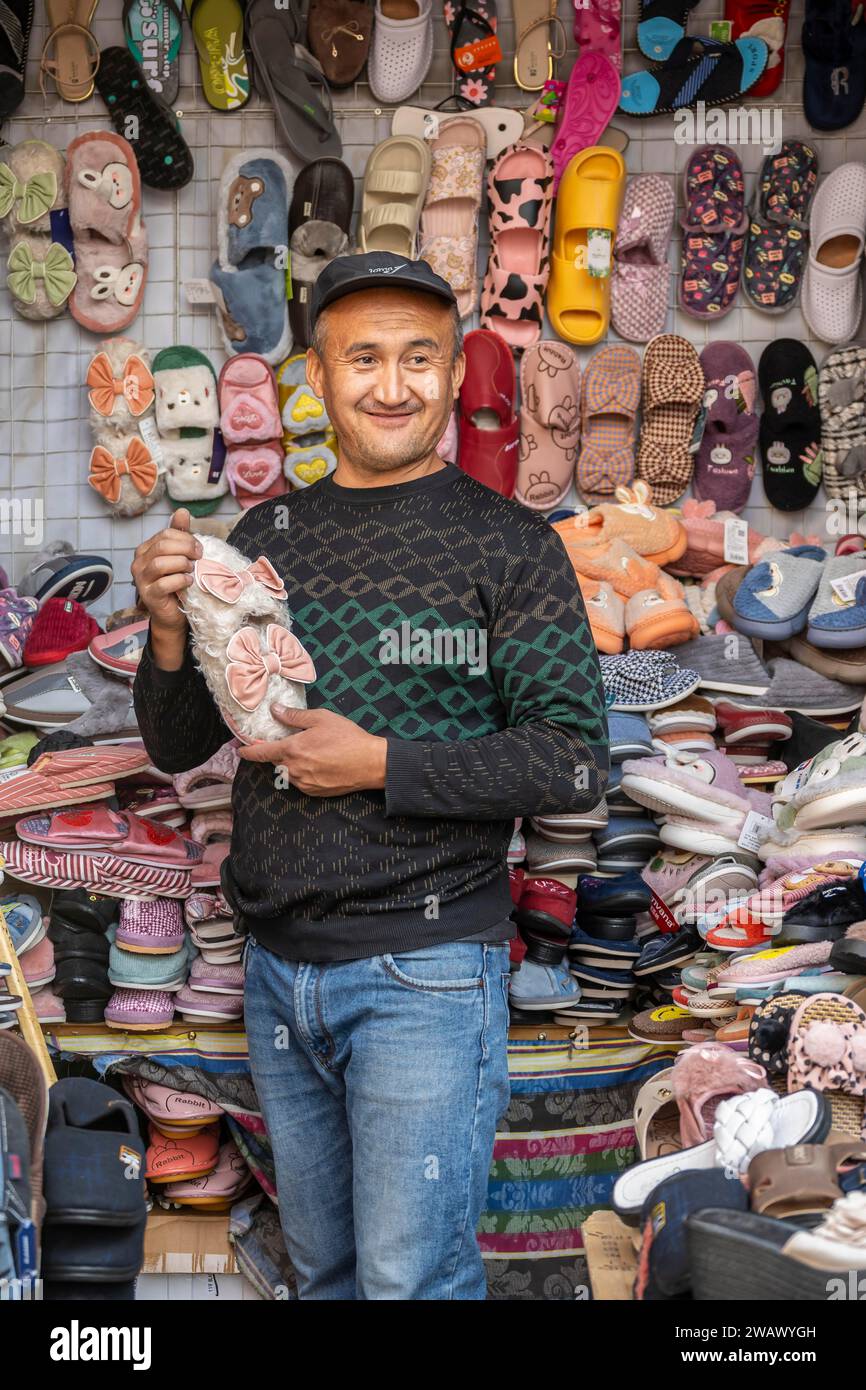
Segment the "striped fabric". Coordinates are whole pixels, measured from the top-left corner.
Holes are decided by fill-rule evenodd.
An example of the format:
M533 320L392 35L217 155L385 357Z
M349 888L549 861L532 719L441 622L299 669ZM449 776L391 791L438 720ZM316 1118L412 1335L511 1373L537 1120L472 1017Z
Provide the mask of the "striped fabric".
M603 1038L589 1032L589 1046L572 1046L569 1040L510 1040L511 1103L496 1139L486 1207L479 1226L479 1240L487 1268L489 1297L496 1299L549 1300L589 1296L581 1226L591 1212L608 1207L615 1177L637 1159L632 1110L639 1087L674 1058L675 1050L635 1044L623 1030L605 1029Z
M690 105L697 96L704 84L710 76L722 53L710 53L705 56L692 71L677 95L673 98L672 107L677 108Z
M4 31L18 63L21 64L25 52L26 38L19 19L10 7L4 0L0 0L0 26ZM29 15L32 19L32 5Z
M0 853L7 871L24 882L54 888L87 888L109 896L136 898L158 896L185 899L191 892L190 870L181 868L162 868L130 862L113 855L96 855L72 851L56 851L16 841L0 843Z

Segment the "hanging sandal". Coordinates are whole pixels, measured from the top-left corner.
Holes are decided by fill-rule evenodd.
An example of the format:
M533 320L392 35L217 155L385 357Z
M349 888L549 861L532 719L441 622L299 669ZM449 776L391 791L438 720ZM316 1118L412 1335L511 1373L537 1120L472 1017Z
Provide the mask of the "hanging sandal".
M479 217L483 191L483 176L486 157L486 139L482 126L469 115L453 117L441 124L439 137L432 143L432 167L421 222L421 244L418 257L427 261L436 273L448 281L455 293L461 318L468 316L476 307L478 293L476 271Z
M514 79L517 86L524 91L539 91L553 75L555 62L565 56L567 42L563 25L556 12L557 6L556 0L513 0L513 15L516 34L514 65ZM556 51L551 47L550 26L555 29L559 41Z
M496 0L474 0L470 6L463 2L449 20L449 10L446 6L446 21L451 37L450 51L453 65L458 75L457 93L473 105L494 104L496 65L503 56L497 33Z
M431 153L428 143L410 136L391 136L375 147L367 160L364 177L358 239L361 252L385 251L415 259L415 241L431 168Z
M127 47L141 70L148 87L168 105L172 105L178 96L180 67L179 60L183 29L183 10L180 0L124 0L122 20Z
M126 130L136 128L135 146L142 182L155 189L170 191L184 187L192 179L194 170L193 157L179 130L177 118L165 101L147 84L141 69L129 49L117 45L103 50L99 69L96 76L96 86L107 107L113 124L118 134L124 136Z
M300 25L294 10L275 10L273 0L250 0L246 10L246 35L255 63L257 85L273 106L279 129L292 152L306 163L323 156L341 156L342 144L334 124L330 90L320 64L304 46L297 41Z
M90 28L99 0L45 0L45 9L50 29L41 54L39 83L42 94L46 96L45 77L51 78L62 99L71 102L85 101L93 93L95 76L100 64L100 47Z
M761 39L741 39L733 44L722 44L710 39L686 37L677 43L664 63L652 69L627 74L624 78L619 108L626 115L641 117L672 113L680 109L695 109L700 101L709 106L734 102L752 88L764 71L768 58L768 47Z
M244 44L244 12L238 0L184 0L198 56L202 91L209 106L218 111L237 110L246 105L250 97L250 76Z

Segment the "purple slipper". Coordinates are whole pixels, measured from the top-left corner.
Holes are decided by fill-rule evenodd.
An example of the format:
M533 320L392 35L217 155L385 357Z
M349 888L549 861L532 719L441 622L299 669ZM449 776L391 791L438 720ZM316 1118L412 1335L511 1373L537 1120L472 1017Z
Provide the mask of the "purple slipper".
M187 984L175 997L176 1006L184 1018L205 1019L222 1022L235 1022L243 1018L243 994L230 995L195 991Z
M732 309L740 279L749 222L745 204L745 188L742 162L733 150L723 145L706 145L695 151L688 163L684 178L684 212L682 216L682 269L679 294L681 307L693 317L705 320L719 318Z
M713 342L704 349L699 358L706 382L704 399L705 425L694 468L693 487L698 501L714 501L718 511L739 512L748 500L754 474L759 421L755 408L757 390L754 366L748 353L735 342Z
M223 964L212 964L199 957L192 964L189 979L189 988L196 993L210 993L226 995L242 995L244 988L244 969L241 963Z
M175 1010L173 994L164 991L142 990L121 988L116 990L109 1000L104 1011L105 1023L111 1027L140 1031L156 1031L171 1024Z
M184 924L181 904L177 899L157 898L150 900L125 900L121 901L120 916L115 939L118 946L130 951L153 954L166 954L176 952L184 943Z

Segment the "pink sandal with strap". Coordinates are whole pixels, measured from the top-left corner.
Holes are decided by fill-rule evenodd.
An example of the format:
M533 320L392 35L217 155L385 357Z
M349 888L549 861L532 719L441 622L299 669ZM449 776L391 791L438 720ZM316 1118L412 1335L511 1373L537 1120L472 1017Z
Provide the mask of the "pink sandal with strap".
M553 166L548 152L519 143L505 151L496 162L488 178L491 237L491 252L482 292L481 321L483 327L495 331L515 350L521 350L538 341L543 321L543 303L549 277L550 218L553 186Z

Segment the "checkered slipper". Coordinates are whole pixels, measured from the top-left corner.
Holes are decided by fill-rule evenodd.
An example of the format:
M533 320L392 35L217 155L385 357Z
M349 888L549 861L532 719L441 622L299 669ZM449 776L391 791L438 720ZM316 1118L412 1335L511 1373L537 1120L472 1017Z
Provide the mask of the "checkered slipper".
M603 655L599 658L606 699L613 710L640 712L672 704L695 691L701 681L698 672L680 666L676 659L667 651L632 651L623 655Z
M767 156L763 163L756 193L756 204L748 229L743 277L743 290L746 297L755 307L769 313L783 313L795 303L799 295L808 252L808 220L811 203L817 185L818 165L817 154L811 146L795 140L784 141L780 153Z
M654 501L662 507L680 498L690 482L694 465L693 438L705 387L704 375L696 349L683 338L673 334L661 334L649 343L644 356L642 372L643 418L637 462L637 476L651 487Z
M824 471L823 477L827 495L832 498L866 497L866 347L852 345L833 350L822 364L818 376L818 403L821 415L821 437Z
M640 392L640 357L634 349L621 345L613 345L600 349L590 361L584 374L581 404L582 428L582 446L576 469L576 483L584 499L591 503L611 501L618 487L628 486L633 481L636 421Z
M647 174L629 179L618 224L614 248L614 263L611 282L611 321L618 335L632 342L647 342L664 329L667 310L670 275L668 259L676 202L672 180L659 175Z
M730 147L706 145L695 152L689 160L684 178L685 210L681 219L683 229L680 304L687 313L699 319L719 318L732 308L740 278L748 219L745 207L744 174L740 159Z

